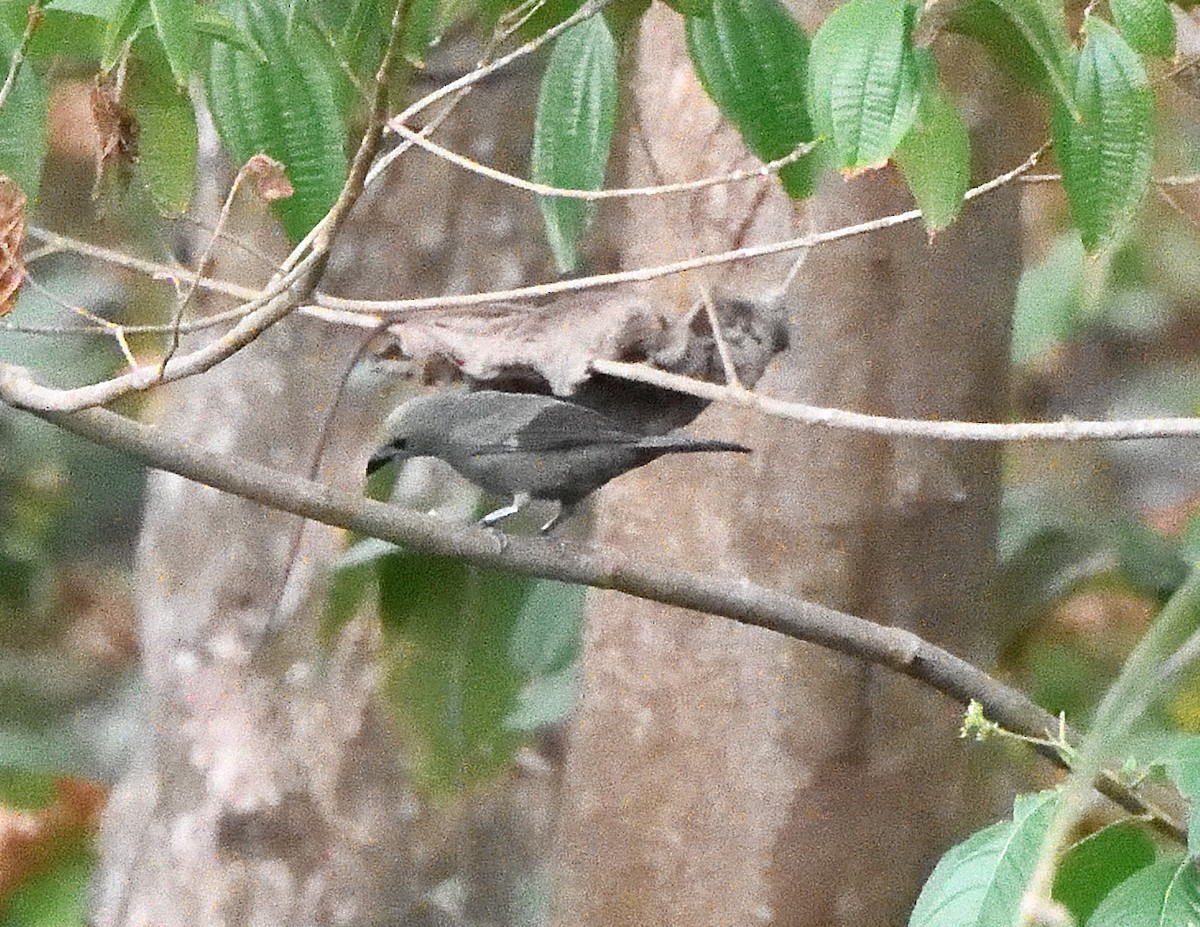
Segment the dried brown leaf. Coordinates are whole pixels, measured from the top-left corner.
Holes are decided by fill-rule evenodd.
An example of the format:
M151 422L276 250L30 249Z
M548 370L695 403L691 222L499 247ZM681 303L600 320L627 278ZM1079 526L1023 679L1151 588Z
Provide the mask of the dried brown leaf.
M92 116L97 136L97 146L94 153L96 178L93 190L93 199L100 198L108 182L105 178L111 178L119 190L127 187L133 164L137 157L137 124L134 115L121 101L120 88L111 75L99 74L96 78L90 97Z
M12 311L20 288L25 278L26 272L20 255L25 225L26 196L19 186L6 175L0 174L0 317Z
M257 195L266 202L289 198L294 195L294 188L287 176L286 169L283 164L264 153L260 153L253 156L246 164L244 170L254 181Z

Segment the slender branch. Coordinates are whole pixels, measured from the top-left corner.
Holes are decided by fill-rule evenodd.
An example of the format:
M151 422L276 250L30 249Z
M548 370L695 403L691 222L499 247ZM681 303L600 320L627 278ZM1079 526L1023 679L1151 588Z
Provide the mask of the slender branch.
M760 180L769 179L782 168L813 151L818 143L812 142L802 144L786 156L763 164L756 168L739 170L689 181L648 187L589 190L556 187L531 181L485 165L429 140L426 136L392 120L391 127L398 135L438 157L467 171L495 180L511 187L542 196L593 201L608 199L649 197L693 191L715 186L756 179Z
M182 277L199 288L220 293L248 302L258 298L263 294L261 290L226 281L203 276L198 272L192 272L178 266L135 257L122 252L45 229L31 223L26 229L27 234L43 242L55 252L67 252L102 261L156 279L177 279ZM154 326L155 330L166 330L166 326ZM206 319L204 324L212 324L212 319ZM186 323L181 330L187 331Z
M19 42L12 55L9 68L3 85L0 89L0 111L5 106L18 78L25 60L27 48L34 32L40 23L43 15L41 8L44 0L37 0L28 7L28 12L26 26Z
M1058 727L1058 720L1016 690L1001 683L977 667L903 629L885 626L754 584L740 576L695 574L611 549L532 537L511 536L501 545L491 531L457 526L241 459L231 458L173 439L156 429L100 408L67 413L45 409L40 403L41 389L24 368L0 364L0 400L94 442L132 456L144 464L292 514L394 543L410 549L525 575L620 591L640 598L724 617L882 665L918 680L966 706L972 699L981 703L988 717L1011 730L1038 738ZM1149 806L1113 777L1096 782L1099 789L1134 814L1147 815ZM1179 825L1160 815L1153 820L1162 831L1176 836L1184 834ZM1047 748L1043 754L1062 764L1055 751Z
M812 425L897 437L967 442L1044 442L1119 441L1155 438L1200 438L1200 418L1157 418L1110 421L1067 420L1058 422L986 423L960 421L896 418L781 400L743 389L696 380L642 365L596 358L591 361L591 368L596 372L710 400L752 408L769 415Z

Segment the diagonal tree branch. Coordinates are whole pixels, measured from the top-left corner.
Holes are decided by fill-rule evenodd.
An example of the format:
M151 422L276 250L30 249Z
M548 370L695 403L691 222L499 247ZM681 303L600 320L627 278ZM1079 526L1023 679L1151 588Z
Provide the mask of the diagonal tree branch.
M126 453L144 464L283 511L421 551L525 575L620 591L634 596L735 620L884 666L929 685L964 705L973 700L981 702L988 717L1010 730L1036 738L1058 727L1059 721L1020 693L964 660L906 630L879 624L754 584L739 576L694 574L639 557L625 557L611 549L534 537L509 537L501 544L492 531L453 525L244 460L234 459L170 438L156 429L103 409L62 412L40 407L40 387L25 368L0 364L0 400L101 445ZM1147 816L1161 832L1186 842L1186 832L1165 814L1154 809L1113 776L1097 779L1096 788L1134 815ZM1038 751L1062 765L1057 752L1045 746Z

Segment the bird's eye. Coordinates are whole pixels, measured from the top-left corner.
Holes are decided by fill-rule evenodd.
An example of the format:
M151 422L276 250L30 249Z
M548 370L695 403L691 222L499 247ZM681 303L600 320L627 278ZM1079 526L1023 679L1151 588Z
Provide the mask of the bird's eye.
M393 447L397 450L402 451L406 449L407 439L403 437L399 437L392 442Z

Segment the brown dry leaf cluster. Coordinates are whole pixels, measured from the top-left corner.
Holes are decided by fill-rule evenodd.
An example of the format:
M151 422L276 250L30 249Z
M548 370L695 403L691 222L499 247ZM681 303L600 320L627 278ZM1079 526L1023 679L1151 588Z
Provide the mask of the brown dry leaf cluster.
M294 195L294 188L287 176L285 166L265 153L259 153L252 157L246 164L244 169L247 175L254 180L257 195L266 202L289 198Z
M26 273L20 254L25 224L26 197L20 187L6 175L0 174L0 316L8 314L14 307L19 290L25 278Z
M549 391L560 396L573 396L596 381L590 368L594 358L643 363L666 371L712 382L724 382L722 362L706 313L701 305L683 315L663 313L648 300L632 295L581 293L563 297L543 306L500 304L476 309L429 313L397 321L392 327L400 357L425 362L445 360L469 380L492 387ZM762 375L771 359L786 346L786 318L781 306L730 299L717 301L717 312L722 336L743 385L750 386Z
M137 123L131 111L121 102L120 88L111 76L98 75L91 91L91 110L98 138L94 154L96 176L92 196L98 200L104 191L107 177L112 177L118 189L126 185L130 170L137 158Z

